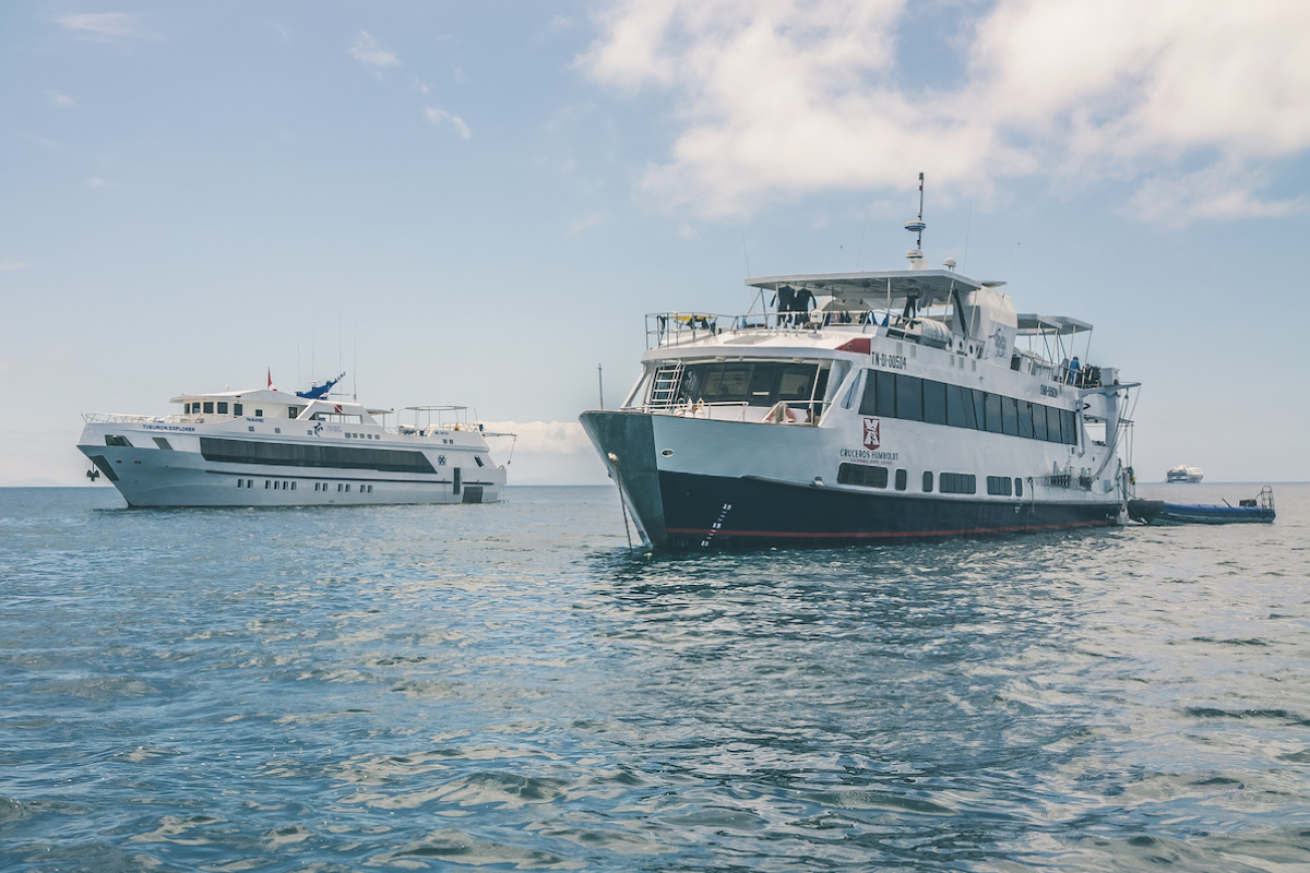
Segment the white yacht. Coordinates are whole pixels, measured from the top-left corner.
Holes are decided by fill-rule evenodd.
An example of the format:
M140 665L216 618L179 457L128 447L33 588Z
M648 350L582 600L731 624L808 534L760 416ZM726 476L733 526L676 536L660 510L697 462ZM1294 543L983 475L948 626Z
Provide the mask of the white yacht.
M1090 344L1091 325L1072 317L1017 313L1001 282L976 281L957 272L949 259L943 269L929 269L917 244L908 270L771 276L746 280L766 306L745 316L672 312L649 315L642 375L620 409L587 411L580 417L645 541L658 548L854 543L1123 524L1133 476L1120 455L1129 425L1123 407L1132 384L1120 383L1116 369L1079 364L1074 345ZM921 235L922 213L906 227Z
M394 414L392 410L374 409L328 394L337 379L304 392L284 394L270 383L266 389L178 395L169 401L182 406L182 414L163 417L116 414L87 414L78 447L95 465L87 474L93 480L103 473L133 507L258 506L462 503L498 502L506 481L506 469L493 463L486 436L513 436L486 433L464 407L409 407L416 424L385 427L376 417Z
M1182 482L1189 483L1198 483L1202 481L1204 474L1200 468L1194 466L1180 465L1170 469L1167 473L1166 483Z

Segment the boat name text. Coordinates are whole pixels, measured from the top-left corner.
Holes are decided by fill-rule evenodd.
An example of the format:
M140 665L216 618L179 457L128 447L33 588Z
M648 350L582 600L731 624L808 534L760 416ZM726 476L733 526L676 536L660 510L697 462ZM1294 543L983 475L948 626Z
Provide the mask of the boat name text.
M176 432L192 432L196 429L192 426L145 424L144 424L143 428L147 430L158 430Z
M841 449L838 454L841 458L864 461L879 462L890 462L897 461L899 456L899 452L876 451L872 451L864 449Z

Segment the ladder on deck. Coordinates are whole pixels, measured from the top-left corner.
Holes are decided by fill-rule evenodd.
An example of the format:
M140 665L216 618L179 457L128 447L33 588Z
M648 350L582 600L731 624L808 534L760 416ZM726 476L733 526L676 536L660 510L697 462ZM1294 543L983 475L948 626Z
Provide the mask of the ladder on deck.
M679 360L674 362L661 365L655 372L648 407L659 409L666 409L675 405L679 396L683 372L683 361Z

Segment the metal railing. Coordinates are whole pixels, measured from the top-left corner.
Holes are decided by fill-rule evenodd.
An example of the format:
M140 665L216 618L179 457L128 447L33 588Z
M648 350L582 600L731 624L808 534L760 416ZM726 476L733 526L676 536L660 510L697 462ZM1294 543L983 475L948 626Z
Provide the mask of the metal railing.
M155 416L132 414L104 413L85 413L81 416L86 424L118 423L153 423L174 424L183 422L187 420L199 420L199 419L179 415Z
M877 330L875 325L866 319L856 318L851 321L841 321L842 313L824 313L815 321L811 312L771 312L736 315L714 313L676 312L647 313L646 320L647 349L678 346L695 342L709 336L746 331L785 332L817 329L826 326L836 326Z

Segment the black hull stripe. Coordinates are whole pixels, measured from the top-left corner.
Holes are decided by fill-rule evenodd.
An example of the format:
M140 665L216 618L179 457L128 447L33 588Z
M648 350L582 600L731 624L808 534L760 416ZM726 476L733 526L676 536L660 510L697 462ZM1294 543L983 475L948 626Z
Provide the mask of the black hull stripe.
M664 544L674 548L698 548L733 545L850 543L1014 534L1110 526L1117 522L1120 510L1118 503L1038 502L960 498L937 495L889 493L863 489L835 489L754 477L740 478L666 472L660 473L660 496L667 525L663 531Z

